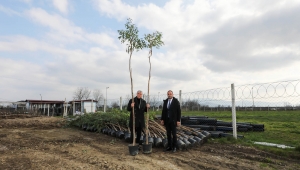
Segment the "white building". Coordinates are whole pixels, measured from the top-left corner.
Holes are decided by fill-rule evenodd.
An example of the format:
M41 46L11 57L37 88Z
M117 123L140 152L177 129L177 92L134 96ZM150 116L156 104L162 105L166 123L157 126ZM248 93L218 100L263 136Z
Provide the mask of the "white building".
M86 100L81 100L71 101L68 103L72 104L73 108L73 115L84 113L95 113L97 108L96 108L98 101L90 99Z

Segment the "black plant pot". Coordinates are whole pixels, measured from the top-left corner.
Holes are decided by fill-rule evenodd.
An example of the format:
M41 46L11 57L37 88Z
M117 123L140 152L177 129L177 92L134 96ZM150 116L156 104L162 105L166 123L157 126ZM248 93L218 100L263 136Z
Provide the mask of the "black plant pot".
M196 143L196 140L192 138L188 138L188 140L191 144L193 147Z
M203 141L206 137L206 136L199 132L197 137L201 138Z
M209 132L205 131L201 132L208 138L212 137L211 136L211 134Z
M159 147L162 146L162 139L158 137L156 138L154 138L154 145L155 147Z
M186 149L189 149L191 147L191 143L185 138L184 137L182 141L185 143Z
M186 148L185 144L182 140L178 139L177 142L177 148L180 150L182 150Z
M138 144L134 145L133 144L129 144L128 146L130 155L134 156L138 154L139 152L138 147L140 146Z
M104 135L104 132L105 134L106 128L102 128L101 131Z
M152 143L153 145L154 142L154 138L152 137L148 137L148 143Z
M131 137L131 133L127 132L125 132L124 137L125 141L129 143L130 142L132 142L130 138Z
M141 135L140 140L140 144L144 143L145 140L145 136Z
M144 154L148 154L152 153L152 143L147 143L149 144L143 143L143 152Z
M201 145L202 139L196 136L195 135L193 139L196 140L196 141L199 145L200 143Z
M185 134L187 135L191 135L192 133L188 131L184 131Z
M83 124L82 127L83 130L86 130L87 126L86 124Z
M122 131L118 131L117 130L116 135L119 139L123 139L124 137L124 132Z
M116 131L115 130L111 130L110 135L114 137L116 136Z
M168 141L165 137L162 141L162 144L164 148L167 148L168 146Z
M109 129L105 132L108 132L105 134L110 135L112 130L112 129L107 128Z

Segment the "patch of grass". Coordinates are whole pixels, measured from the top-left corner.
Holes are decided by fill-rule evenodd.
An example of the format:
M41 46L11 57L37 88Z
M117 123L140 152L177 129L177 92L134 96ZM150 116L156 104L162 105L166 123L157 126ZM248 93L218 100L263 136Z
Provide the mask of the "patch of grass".
M260 149L278 154L287 156L292 155L300 158L300 111L246 111L237 111L236 116L237 114L236 121L239 122L246 122L254 124L264 124L265 130L264 132L238 132L239 135L244 135L244 139L232 140L228 138L222 138L214 140L221 143L240 143L243 145L253 146ZM232 120L232 113L228 111L222 111L216 112L212 111L200 111L186 112L182 111L182 116L207 116L210 118L215 118L222 121L231 122ZM253 143L254 141L261 142L266 142L279 144L283 144L289 146L296 147L296 149L286 149L276 148L268 146L254 145Z
M268 164L264 163L261 163L260 166L261 168L265 168L268 167Z

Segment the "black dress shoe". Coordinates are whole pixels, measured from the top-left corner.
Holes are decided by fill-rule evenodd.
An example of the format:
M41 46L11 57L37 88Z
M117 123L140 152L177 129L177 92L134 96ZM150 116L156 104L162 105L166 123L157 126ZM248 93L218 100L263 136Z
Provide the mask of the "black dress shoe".
M171 151L173 149L170 147L168 147L164 150L167 151Z
M176 152L176 148L173 148L172 152L175 153Z

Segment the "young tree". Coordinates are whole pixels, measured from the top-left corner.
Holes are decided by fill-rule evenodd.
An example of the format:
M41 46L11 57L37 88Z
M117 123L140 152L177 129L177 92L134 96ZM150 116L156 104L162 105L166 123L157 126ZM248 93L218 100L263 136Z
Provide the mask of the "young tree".
M138 28L132 23L132 19L128 18L127 21L127 23L125 25L125 30L118 30L119 35L118 39L120 40L122 44L125 43L126 43L127 49L126 47L126 51L129 55L129 69L131 84L131 93L132 103L134 102L133 89L133 83L132 72L131 63L132 53L141 49L145 46L145 42L141 39L139 39L138 34ZM132 113L133 125L133 132L131 132L133 135L133 147L135 144L135 122L134 109L132 109L133 115Z
M150 86L151 70L151 61L150 59L152 55L152 51L153 47L158 48L164 44L162 40L162 33L161 33L157 31L151 34L146 34L144 38L146 41L146 46L149 50L148 56L149 60L149 73L148 86L147 101L149 104L150 100L150 96L149 94L150 90ZM149 134L148 126L149 116L148 112L148 108L147 107L146 122L146 144L148 144L148 132Z
M97 89L94 89L93 92L93 96L94 100L98 101L97 102L97 103L98 108L100 103L103 99L104 98L102 93L101 90Z
M86 100L90 98L91 90L89 90L86 86L83 91L84 97Z
M88 99L90 95L91 91L86 87L78 87L74 93L73 95L73 99L76 100Z

